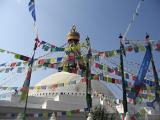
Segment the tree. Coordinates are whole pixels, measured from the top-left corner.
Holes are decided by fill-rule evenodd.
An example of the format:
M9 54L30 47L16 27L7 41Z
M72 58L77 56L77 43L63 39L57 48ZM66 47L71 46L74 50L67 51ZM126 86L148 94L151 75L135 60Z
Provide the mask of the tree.
M104 107L100 105L98 106L97 106L93 109L92 114L93 120L107 120L108 114Z

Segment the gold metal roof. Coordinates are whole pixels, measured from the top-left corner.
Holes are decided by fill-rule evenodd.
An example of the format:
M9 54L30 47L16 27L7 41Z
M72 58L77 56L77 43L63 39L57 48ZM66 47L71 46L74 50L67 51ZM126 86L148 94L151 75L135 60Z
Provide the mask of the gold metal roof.
M71 30L68 34L67 36L67 40L78 40L79 42L80 36L79 31L78 33L75 25L73 25Z

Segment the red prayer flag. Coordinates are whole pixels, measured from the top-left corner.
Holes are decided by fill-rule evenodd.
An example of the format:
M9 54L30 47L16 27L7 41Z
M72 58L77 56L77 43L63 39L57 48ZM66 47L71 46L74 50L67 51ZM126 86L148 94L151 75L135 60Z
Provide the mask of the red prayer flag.
M68 60L74 60L75 58L75 56L68 56Z
M115 83L115 78L112 78L112 83Z
M46 62L45 61L44 59L40 59L38 62L38 64L42 65Z
M100 64L99 63L95 63L95 67L98 68L99 68Z
M10 67L15 67L16 66L16 62L12 63L11 63Z
M132 46L128 46L128 49L127 49L130 53L133 49L133 47Z
M157 49L160 49L160 43L157 43L156 46Z

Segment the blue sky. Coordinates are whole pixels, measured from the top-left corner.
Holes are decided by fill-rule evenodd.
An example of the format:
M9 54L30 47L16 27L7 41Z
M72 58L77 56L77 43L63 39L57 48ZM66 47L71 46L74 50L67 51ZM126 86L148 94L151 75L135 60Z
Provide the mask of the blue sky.
M99 50L111 50L119 48L119 42L118 35L125 32L126 28L131 20L132 15L135 11L135 9L139 0L88 0L35 0L36 5L37 25L40 39L59 46L66 43L66 35L70 30L72 25L75 24L80 32L82 42L88 35L91 39L91 43L93 48ZM33 28L33 20L28 10L28 4L29 0L0 0L0 13L1 17L0 22L0 43L1 41L0 48L4 49L25 55L31 56L34 42L35 34ZM150 34L152 39L160 40L160 18L159 14L160 8L160 0L144 0L140 9L139 14L136 19L127 36L128 39L138 39L143 40L147 31ZM33 73L31 84L32 85L39 81L41 79L55 71L53 70L40 70ZM15 81L10 82L10 85L22 85L25 78L24 75L19 75L15 77ZM9 62L16 60L11 56L6 54L4 55L0 55L0 63ZM135 59L140 56L142 59L144 54L135 55L135 54L128 55ZM155 58L158 66L159 53L156 53ZM37 55L46 54L37 50Z

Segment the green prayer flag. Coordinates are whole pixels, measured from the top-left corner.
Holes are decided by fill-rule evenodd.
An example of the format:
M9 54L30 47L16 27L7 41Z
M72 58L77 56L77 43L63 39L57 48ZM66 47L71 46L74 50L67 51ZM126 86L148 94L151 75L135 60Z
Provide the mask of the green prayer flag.
M76 59L79 60L81 59L81 56L76 56Z
M64 51L66 49L64 48L59 48L59 51Z
M112 83L112 78L108 77L108 82L111 83Z
M44 44L42 47L42 48L44 51L48 51L50 48L50 47Z
M15 58L18 59L22 56L18 54L15 54Z
M103 69L103 65L100 64L99 67L99 69Z

